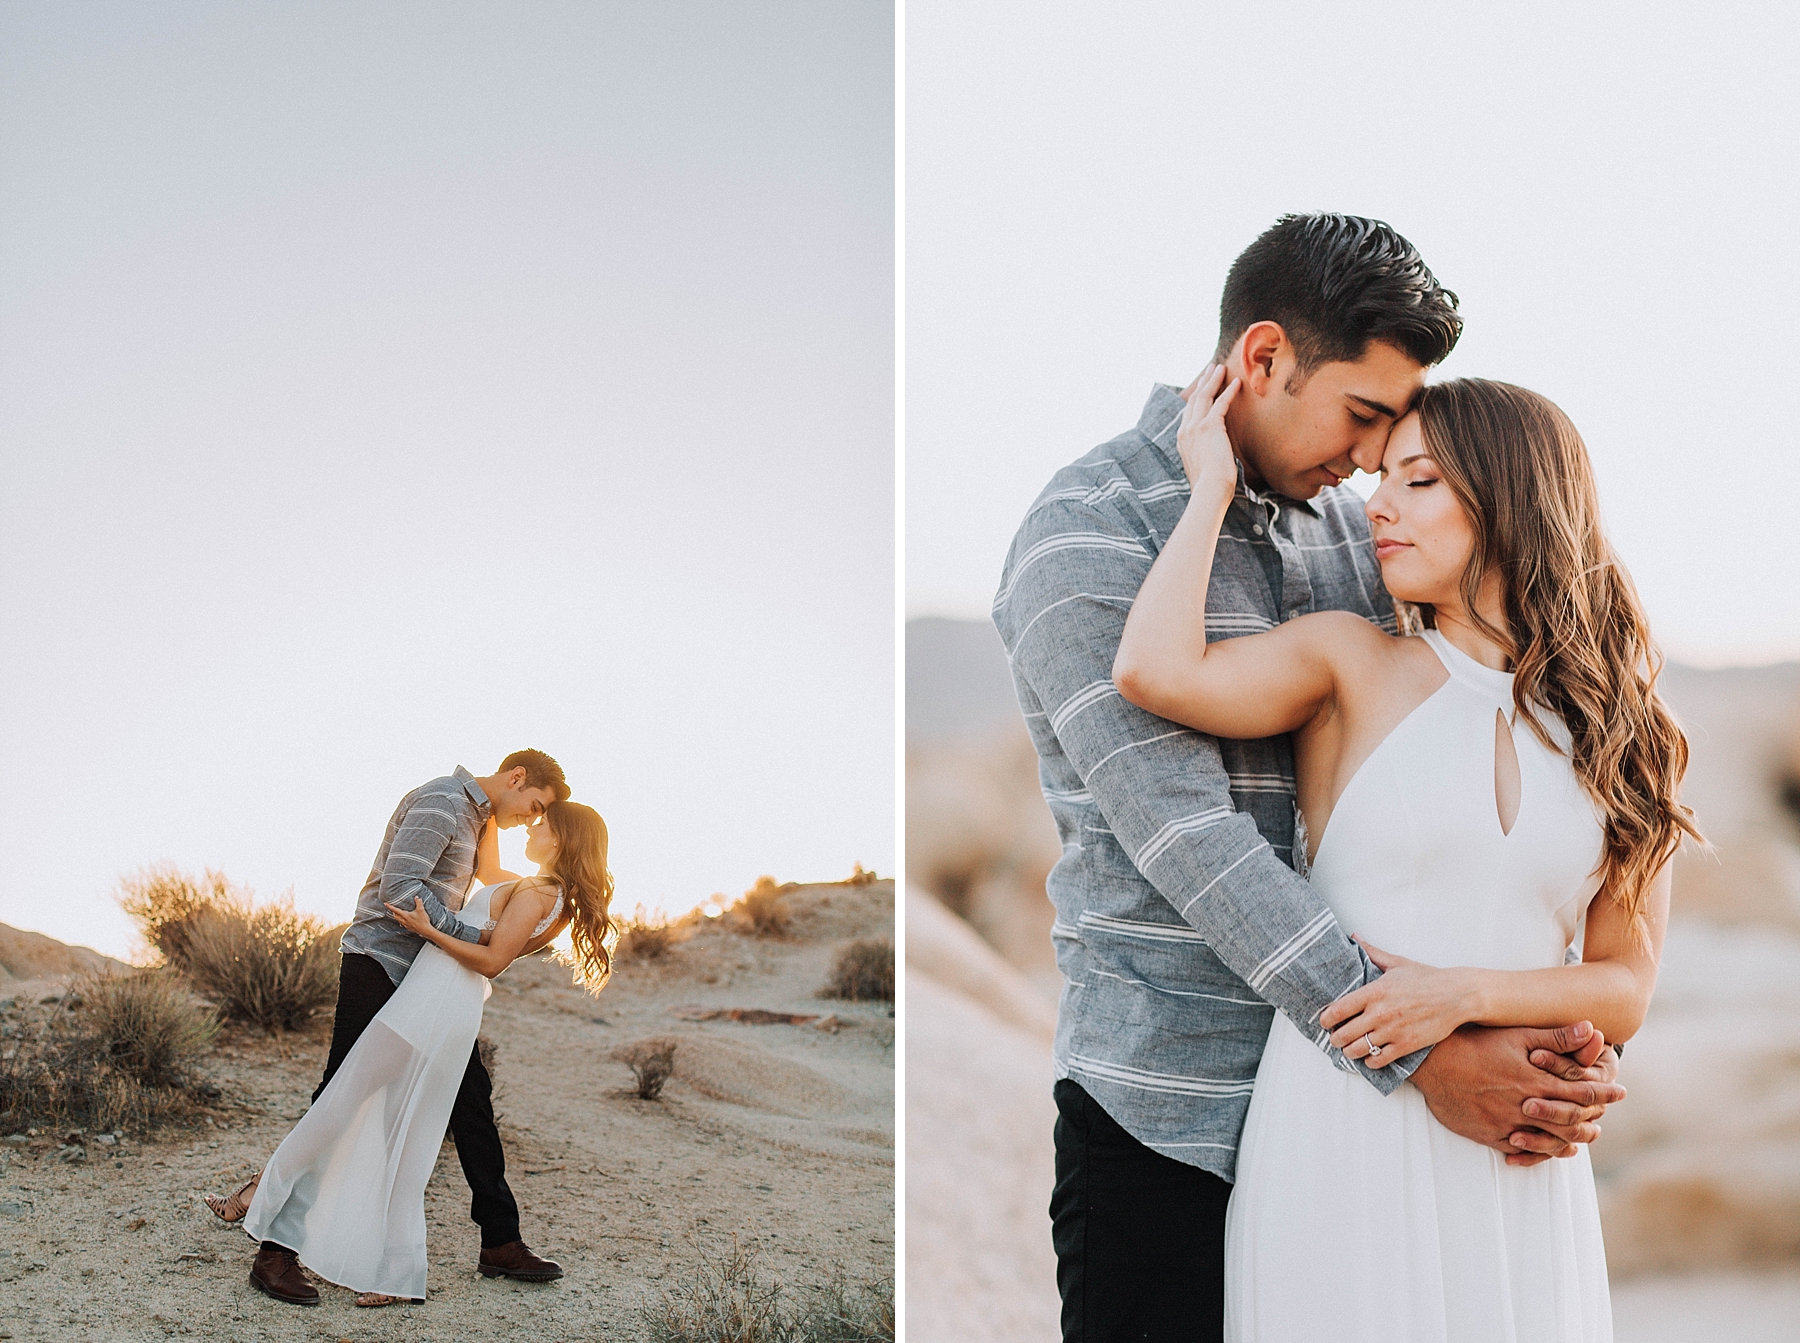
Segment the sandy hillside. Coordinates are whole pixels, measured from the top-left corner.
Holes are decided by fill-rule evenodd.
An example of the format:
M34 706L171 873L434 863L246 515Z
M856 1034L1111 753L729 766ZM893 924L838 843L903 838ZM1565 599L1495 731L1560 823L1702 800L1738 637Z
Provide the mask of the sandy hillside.
M21 981L33 981L43 978L75 975L89 970L118 971L127 968L123 963L86 947L69 945L40 933L18 929L0 922L0 995L9 996L22 987Z
M307 1309L270 1301L246 1283L253 1246L240 1230L219 1225L197 1200L200 1192L227 1191L257 1168L305 1106L323 1063L330 1023L278 1040L232 1028L220 1036L208 1067L223 1096L198 1130L106 1145L89 1138L84 1161L66 1161L57 1135L0 1143L0 1338L121 1341L182 1335L237 1339L647 1339L638 1305L687 1280L698 1258L693 1238L736 1236L759 1246L765 1268L791 1282L892 1277L894 1260L894 1022L887 1005L817 999L835 951L850 938L893 935L893 885L801 887L788 896L796 917L786 939L758 941L710 924L660 962L627 964L597 1000L569 986L567 972L541 959L515 965L496 982L483 1029L497 1046L497 1110L528 1245L565 1266L561 1282L529 1286L475 1273L479 1241L454 1149L447 1144L426 1195L433 1268L427 1304L357 1311L351 1293L322 1284L323 1304ZM609 1057L617 1046L652 1036L677 1038L676 1073L655 1103L631 1095L631 1070ZM836 1015L838 1028L688 1019L674 1010L695 1007ZM0 1001L56 991L54 979L0 984Z

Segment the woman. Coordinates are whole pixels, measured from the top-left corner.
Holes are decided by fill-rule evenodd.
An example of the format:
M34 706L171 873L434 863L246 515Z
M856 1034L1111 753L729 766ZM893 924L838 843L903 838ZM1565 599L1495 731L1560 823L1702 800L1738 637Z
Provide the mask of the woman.
M480 945L460 940L433 928L422 909L388 906L397 920L427 941L398 988L357 1041L326 1088L284 1140L259 1176L230 1199L208 1199L209 1207L227 1221L242 1215L249 1235L294 1249L304 1265L325 1279L360 1291L358 1306L378 1306L425 1296L426 1256L423 1198L494 978L517 957L544 946L568 922L576 979L597 993L610 973L608 910L613 888L607 865L607 829L597 811L579 803L559 800L527 834L526 857L539 865L537 875L523 879L498 870L497 853L484 854L481 872L511 879L477 889L457 917L485 929Z
M1193 392L1178 437L1192 497L1133 605L1113 673L1119 692L1139 706L1214 735L1248 738L1293 733L1303 851L1313 883L1386 974L1336 1002L1320 1019L1345 1056L1379 1067L1440 1041L1462 1024L1547 1026L1583 1019L1617 1042L1640 1026L1654 985L1669 898L1669 860L1695 824L1676 798L1687 744L1653 689L1661 663L1630 581L1602 535L1591 467L1575 428L1547 399L1505 384L1467 379L1428 388L1388 441L1380 486L1367 505L1384 582L1415 637L1395 637L1346 612L1307 614L1263 633L1207 644L1204 611L1213 551L1238 478L1223 416L1238 387L1212 368ZM1385 1099L1277 1013L1256 1080L1227 1221L1227 1337L1239 1340L1606 1340L1612 1337L1603 1248L1588 1153L1523 1168L1439 1125L1411 1086ZM1579 937L1580 964L1564 962Z

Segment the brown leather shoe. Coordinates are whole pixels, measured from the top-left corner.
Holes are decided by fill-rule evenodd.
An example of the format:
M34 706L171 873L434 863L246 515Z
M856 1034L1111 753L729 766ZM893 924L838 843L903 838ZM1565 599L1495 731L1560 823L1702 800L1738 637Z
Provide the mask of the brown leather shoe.
M550 1281L563 1276L563 1269L554 1262L538 1257L520 1240L493 1249L483 1248L480 1253L479 1272L485 1277L491 1278L501 1276L526 1281Z
M251 1285L271 1297L291 1304L317 1305L320 1299L318 1291L303 1275L295 1251L266 1241L259 1250L249 1274Z

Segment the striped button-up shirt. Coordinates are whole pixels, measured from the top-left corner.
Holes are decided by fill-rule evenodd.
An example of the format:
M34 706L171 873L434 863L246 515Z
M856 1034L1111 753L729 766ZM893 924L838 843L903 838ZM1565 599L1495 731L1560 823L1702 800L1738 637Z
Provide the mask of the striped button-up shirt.
M367 955L379 961L396 985L402 981L425 941L397 922L385 906L409 907L416 897L434 927L466 941L479 942L480 932L455 917L467 896L476 865L476 854L481 828L491 815L491 803L473 775L459 765L452 775L435 779L406 794L392 815L372 869L358 899L355 916L341 940L341 952Z
M1296 821L1292 750L1288 737L1243 741L1213 738L1145 712L1121 698L1110 676L1128 610L1156 555L1182 515L1190 493L1175 441L1184 403L1174 388L1154 388L1137 426L1059 472L1029 510L1009 553L994 609L1064 850L1048 881L1062 991L1054 1050L1056 1075L1076 1079L1128 1132L1155 1150L1232 1180L1238 1139L1274 1009L1279 1009L1345 1068L1357 1070L1384 1094L1399 1086L1424 1057L1423 1052L1376 1071L1342 1058L1316 1020L1325 1005L1378 973L1295 867ZM1209 640L1254 633L1311 610L1346 609L1393 631L1393 608L1380 580L1362 500L1342 486L1306 502L1259 495L1241 482L1225 519L1206 598Z

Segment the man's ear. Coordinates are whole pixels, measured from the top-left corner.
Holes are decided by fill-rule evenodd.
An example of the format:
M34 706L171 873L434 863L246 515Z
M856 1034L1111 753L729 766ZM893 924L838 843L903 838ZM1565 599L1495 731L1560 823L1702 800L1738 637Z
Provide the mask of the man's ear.
M525 766L516 766L507 773L507 786L509 791L518 792L524 785L527 773Z
M1249 326L1241 337L1238 344L1245 390L1256 396L1264 396L1275 385L1276 365L1289 350L1289 343L1283 328L1274 321L1262 321Z

